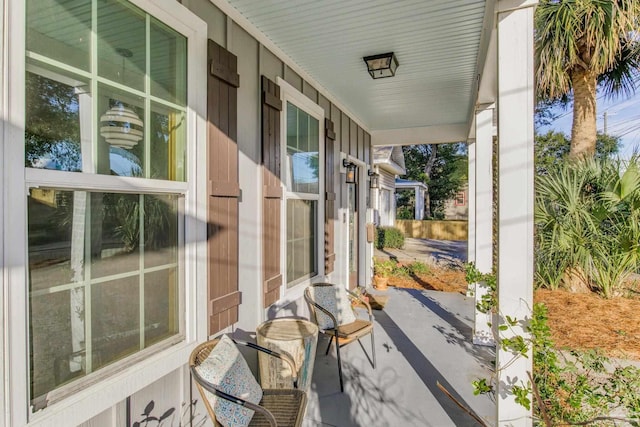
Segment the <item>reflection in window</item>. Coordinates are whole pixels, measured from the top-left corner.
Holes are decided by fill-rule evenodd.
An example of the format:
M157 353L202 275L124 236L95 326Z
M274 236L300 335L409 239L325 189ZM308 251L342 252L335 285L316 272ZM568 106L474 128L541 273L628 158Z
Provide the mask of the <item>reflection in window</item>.
M70 171L80 171L82 167L81 161L79 96L75 88L55 80L39 75L27 72L26 77L26 102L29 108L26 109L25 124L25 166L29 167Z
M288 179L289 187L289 191L294 192L319 194L319 121L291 103L287 103L287 154L289 161Z
M289 199L287 202L287 280L289 287L299 282L300 280L314 276L318 273L316 251L316 240L317 220L316 216L317 206L317 202L310 200L301 200Z
M31 189L28 199L30 327L32 348L31 367L31 397L37 399L75 378L81 377L151 345L179 333L178 317L178 196L87 192L62 190L50 188Z

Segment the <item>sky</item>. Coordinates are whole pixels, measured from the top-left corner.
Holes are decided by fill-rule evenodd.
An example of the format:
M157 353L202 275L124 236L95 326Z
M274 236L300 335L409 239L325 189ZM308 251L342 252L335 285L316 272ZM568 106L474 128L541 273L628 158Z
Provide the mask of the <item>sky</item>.
M597 102L597 128L599 132L604 132L604 113L607 112L607 133L613 136L620 136L622 144L619 155L623 158L629 158L635 149L640 153L640 89L632 97L620 96L613 99L607 99L602 95L598 95ZM572 115L572 107L570 103L566 109L557 108L555 111L559 116L548 126L541 126L538 130L539 133L545 133L549 130L564 132L569 138L571 133Z

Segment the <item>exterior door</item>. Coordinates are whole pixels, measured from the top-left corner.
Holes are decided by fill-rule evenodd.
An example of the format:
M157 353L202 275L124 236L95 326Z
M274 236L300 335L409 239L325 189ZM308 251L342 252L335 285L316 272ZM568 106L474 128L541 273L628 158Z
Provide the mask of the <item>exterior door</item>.
M348 220L349 230L348 234L349 260L349 288L353 289L357 286L358 278L359 253L358 248L358 226L359 222L358 201L358 184L348 184Z

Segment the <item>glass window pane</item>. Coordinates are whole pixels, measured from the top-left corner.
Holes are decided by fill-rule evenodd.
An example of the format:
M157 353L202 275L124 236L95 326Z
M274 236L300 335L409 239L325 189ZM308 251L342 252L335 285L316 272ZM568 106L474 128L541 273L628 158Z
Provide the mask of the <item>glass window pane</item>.
M178 278L179 214L178 209L179 195L151 195L72 191L50 188L31 189L28 199L29 309L31 380L32 399L37 399L70 380L85 375L154 343L179 333L179 297ZM85 335L90 332L90 345L86 344ZM144 325L140 320L144 312Z
M136 194L108 193L90 193L90 200L91 214L90 218L91 244L91 278L99 278L121 273L139 272L140 266L139 234L140 226L140 196Z
M90 72L91 10L91 2L84 0L27 0L26 5L27 28L26 33L26 50L30 51Z
M176 334L178 331L178 291L177 268L169 268L146 274L144 279L145 335L145 348L166 338Z
M92 346L91 351L94 356L93 370L100 368L136 352L141 349L140 340L141 331L140 324L140 276L134 276L91 285L91 316L89 320L91 324L91 336Z
M178 198L174 195L165 196L145 195L144 198L144 262L145 268L172 265L176 265L178 261L178 224L176 220L178 209Z
M84 278L84 243L86 204L86 192L74 192L42 188L32 188L28 198L28 233L30 288L31 292L42 291L55 286L82 282Z
M187 53L187 39L183 36L156 20L152 17L150 33L150 64L151 94L166 100L182 105L186 105L186 97L187 81L186 77L187 67L186 63Z
M319 124L318 120L312 117L307 113L299 109L291 103L287 103L287 154L289 162L288 179L286 180L290 187L289 190L293 192L319 194Z
M98 2L97 32L98 38L98 74L101 76L123 85L143 91L146 72L146 28L144 12L125 1L106 0Z
M25 117L25 166L29 167L70 171L82 171L81 144L81 131L87 131L91 128L81 127L81 116L91 120L87 114L90 110L90 96L82 92L80 85L84 82L78 81L76 87L60 82L64 80L70 83L73 78L67 75L59 74L58 79L43 77L45 76L27 71L25 85L26 104ZM53 72L46 71L51 77ZM91 135L85 135L89 140Z
M150 134L150 160L151 178L179 181L186 181L186 136L185 113L165 107L160 104L152 103L151 107Z
M314 276L318 273L317 264L317 248L316 244L317 224L317 201L306 200L288 199L287 204L287 281L289 287L295 285L302 279Z
M144 121L144 99L105 85L99 85L98 92L99 140L97 151L97 173L112 175L145 177L144 167L144 134L145 130Z

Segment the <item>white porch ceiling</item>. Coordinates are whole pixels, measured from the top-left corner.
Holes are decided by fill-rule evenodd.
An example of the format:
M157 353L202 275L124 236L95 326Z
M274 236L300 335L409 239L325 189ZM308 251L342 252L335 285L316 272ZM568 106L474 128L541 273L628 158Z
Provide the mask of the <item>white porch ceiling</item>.
M485 0L259 0L227 0L227 2L292 59L303 70L325 88L364 124L371 133L374 145L465 141L467 136L477 95L477 82L483 62L483 29L485 25ZM368 75L363 56L394 51L400 64L395 77L375 80Z

